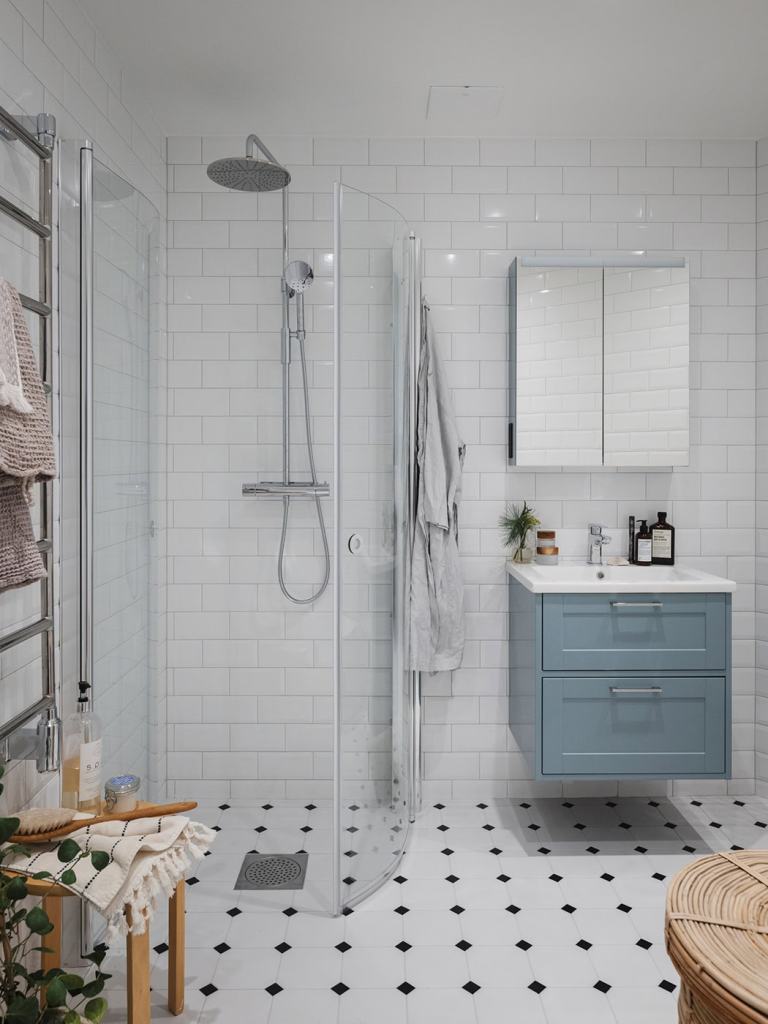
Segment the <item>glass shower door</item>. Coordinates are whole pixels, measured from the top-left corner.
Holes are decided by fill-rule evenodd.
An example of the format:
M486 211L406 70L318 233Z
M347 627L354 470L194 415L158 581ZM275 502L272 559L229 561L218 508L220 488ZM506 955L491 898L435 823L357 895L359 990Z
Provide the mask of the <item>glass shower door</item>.
M339 184L335 198L335 440L335 509L336 571L334 661L337 724L336 807L338 909L359 901L389 876L401 857L407 832L411 794L411 694L405 630L410 519L407 509L410 491L408 454L410 402L409 361L412 261L416 243L404 219L391 205L357 190Z
M128 772L141 776L141 797L154 798L162 788L150 752L156 702L153 698L152 637L157 558L153 560L151 402L155 391L153 379L154 288L158 277L156 235L159 228L158 213L149 201L130 184L92 156L92 336L91 341L92 525L90 546L92 563L92 679L94 706L104 725L102 779Z

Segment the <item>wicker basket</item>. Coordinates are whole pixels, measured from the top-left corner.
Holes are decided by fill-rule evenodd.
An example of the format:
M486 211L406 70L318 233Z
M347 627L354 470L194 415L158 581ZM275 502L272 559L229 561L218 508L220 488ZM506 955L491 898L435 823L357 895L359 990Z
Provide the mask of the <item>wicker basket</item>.
M666 938L668 952L681 977L681 989L678 1007L680 1024L768 1024L768 851L740 851L701 858L683 869L672 881L667 895Z

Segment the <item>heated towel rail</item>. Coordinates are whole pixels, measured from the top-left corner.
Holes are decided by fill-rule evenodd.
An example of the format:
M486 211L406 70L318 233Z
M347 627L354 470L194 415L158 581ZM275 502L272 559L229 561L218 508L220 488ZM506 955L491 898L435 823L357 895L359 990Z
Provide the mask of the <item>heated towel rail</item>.
M53 331L52 200L55 118L49 114L15 117L0 106L0 139L8 143L19 143L36 155L39 163L38 217L34 218L7 198L0 196L0 215L6 215L38 238L39 296L20 295L22 307L40 319L40 374L49 402L49 409L53 410ZM9 720L0 724L0 758L5 760L30 754L22 745L11 741L21 728L38 716L43 716L38 732L37 762L39 770L55 770L58 766L58 747L59 733L55 702L54 622L54 542L53 481L40 484L39 506L41 519L38 546L46 564L47 574L41 582L40 618L0 638L0 654L36 636L41 638L42 695L39 699Z

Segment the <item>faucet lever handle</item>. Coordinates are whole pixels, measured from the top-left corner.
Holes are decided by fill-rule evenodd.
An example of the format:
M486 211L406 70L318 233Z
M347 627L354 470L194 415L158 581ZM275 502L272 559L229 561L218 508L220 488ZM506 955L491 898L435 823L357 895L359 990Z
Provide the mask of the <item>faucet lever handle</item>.
M588 528L591 536L602 536L603 530L604 528L602 524L591 523Z

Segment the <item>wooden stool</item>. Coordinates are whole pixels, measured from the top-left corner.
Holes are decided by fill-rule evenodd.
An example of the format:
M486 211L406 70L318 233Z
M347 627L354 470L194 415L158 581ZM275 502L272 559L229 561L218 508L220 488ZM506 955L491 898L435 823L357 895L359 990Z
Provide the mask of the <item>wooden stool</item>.
M135 935L129 932L127 936L127 1024L148 1024L151 1020L150 993L150 936L148 927L143 934ZM168 979L168 1010L175 1015L182 1014L184 1007L185 930L185 882L181 880L169 900ZM24 876L30 896L41 898L43 908L53 926L53 931L44 937L44 943L52 952L41 954L41 966L44 971L61 966L62 924L62 899L77 895L60 885L41 879L34 879ZM126 908L126 916L130 926L130 911Z

